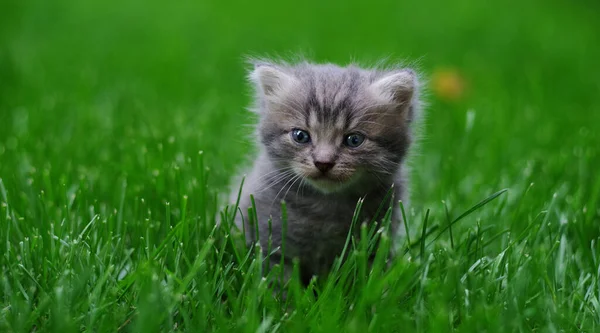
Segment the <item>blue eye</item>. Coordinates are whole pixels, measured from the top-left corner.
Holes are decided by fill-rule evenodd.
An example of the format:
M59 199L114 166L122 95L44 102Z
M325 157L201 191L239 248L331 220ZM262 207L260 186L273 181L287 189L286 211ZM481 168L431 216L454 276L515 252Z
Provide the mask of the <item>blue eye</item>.
M353 133L347 135L344 140L344 144L349 147L354 148L358 147L363 143L365 139L364 135L357 133Z
M304 144L310 142L310 136L308 132L303 130L298 129L294 129L293 131L292 129L291 135L294 140L296 142Z

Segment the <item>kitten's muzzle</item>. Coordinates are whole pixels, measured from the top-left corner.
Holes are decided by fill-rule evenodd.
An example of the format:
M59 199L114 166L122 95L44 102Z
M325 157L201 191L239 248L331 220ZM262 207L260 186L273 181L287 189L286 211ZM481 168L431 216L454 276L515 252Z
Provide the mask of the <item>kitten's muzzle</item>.
M324 174L328 172L330 170L335 166L335 163L333 162L327 162L315 161L314 164L316 168Z

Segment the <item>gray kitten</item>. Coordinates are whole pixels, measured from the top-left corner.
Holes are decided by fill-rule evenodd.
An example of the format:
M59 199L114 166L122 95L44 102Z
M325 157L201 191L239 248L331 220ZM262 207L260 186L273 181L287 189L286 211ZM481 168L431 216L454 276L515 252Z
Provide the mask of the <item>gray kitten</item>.
M301 275L305 281L312 276L327 273L336 257L342 252L359 198L364 200L358 224L381 218L389 206L382 210L379 216L374 216L391 188L395 207L392 216L392 231L400 231L401 218L397 203L401 199L406 206L406 170L405 159L412 141L411 127L419 109L418 82L415 72L405 68L379 68L367 69L352 65L345 67L329 64L313 64L306 62L291 64L261 61L255 63L250 78L256 91L255 110L259 118L257 129L259 153L245 180L240 199L241 214L237 214L236 223L240 230L245 230L248 242L258 241L266 254L269 235L269 219L271 219L272 250L282 244L281 200L285 201L287 208L287 230L284 255L286 276L291 272L291 258L299 258ZM250 195L254 196L257 211L259 236L255 234L255 226L249 225L248 209L251 205ZM280 262L282 254L278 251L270 257L274 264ZM236 201L238 193L234 190L232 202Z

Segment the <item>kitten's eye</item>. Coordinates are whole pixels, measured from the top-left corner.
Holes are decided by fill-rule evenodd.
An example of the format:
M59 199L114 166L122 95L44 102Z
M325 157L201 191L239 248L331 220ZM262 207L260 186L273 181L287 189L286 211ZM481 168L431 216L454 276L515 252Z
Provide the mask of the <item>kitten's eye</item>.
M363 135L359 133L354 133L350 134L345 137L344 144L349 147L354 148L358 147L363 143L365 139L364 135Z
M310 136L308 132L303 130L298 129L294 129L291 133L292 138L297 142L300 143L304 144L310 142Z

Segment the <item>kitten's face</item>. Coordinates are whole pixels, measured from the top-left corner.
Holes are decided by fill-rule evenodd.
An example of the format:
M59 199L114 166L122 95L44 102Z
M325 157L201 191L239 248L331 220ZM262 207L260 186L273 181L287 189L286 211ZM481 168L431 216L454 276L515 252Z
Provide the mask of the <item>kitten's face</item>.
M286 73L281 68L264 67L257 79L262 86L261 115L259 134L271 160L277 167L322 192L327 193L342 191L353 186L372 185L390 180L398 168L410 142L408 127L412 91L407 95L397 91L406 88L408 75L413 79L411 72L396 74L374 73L354 68L348 69L331 66L305 66L307 67L288 69ZM396 75L392 81L383 81L391 75ZM407 99L401 102L398 98Z

